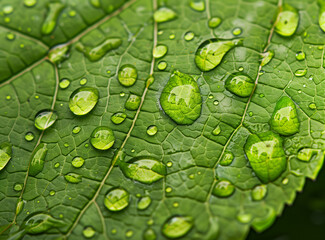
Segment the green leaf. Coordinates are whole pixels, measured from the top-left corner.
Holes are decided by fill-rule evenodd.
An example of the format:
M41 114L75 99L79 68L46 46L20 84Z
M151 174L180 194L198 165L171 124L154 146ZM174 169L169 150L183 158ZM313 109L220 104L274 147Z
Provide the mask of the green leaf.
M260 232L271 226L277 216L281 215L285 204L292 204L298 191L302 191L306 178L315 179L323 164L325 147L325 99L324 48L324 0L243 1L199 0L68 0L1 0L0 5L0 165L0 239L20 238L27 239L166 239L170 238L223 240L232 239L244 239L251 227Z

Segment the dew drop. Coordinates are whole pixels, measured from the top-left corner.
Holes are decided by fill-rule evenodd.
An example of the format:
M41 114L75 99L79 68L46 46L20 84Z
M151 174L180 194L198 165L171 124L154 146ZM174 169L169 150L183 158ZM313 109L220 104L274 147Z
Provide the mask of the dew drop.
M25 140L29 142L33 140L34 138L34 134L31 132L27 132L25 135Z
M222 158L220 162L220 165L225 166L227 166L231 164L234 158L234 157L233 153L229 152L225 152L225 153Z
M283 4L281 10L278 14L277 18L277 22L275 26L275 31L280 35L286 37L292 36L295 32L297 28L299 20L299 15L297 9L288 4Z
M284 178L282 181L283 186L284 185L287 185L289 181L289 179L288 178Z
M201 12L205 10L205 4L204 0L191 0L190 2L190 6L193 10Z
M37 234L43 233L47 231L52 228L56 228L65 226L65 223L62 221L54 218L50 215L45 213L37 213L27 217L24 221L21 227L21 228L25 230L26 233L34 235Z
M42 34L47 35L51 34L54 30L57 24L57 21L60 14L64 8L65 6L64 4L56 2L52 3L49 3L48 6L48 11L45 19L43 23L42 28L41 30Z
M175 39L175 34L170 34L169 37L170 41L171 40Z
M11 41L15 39L15 35L12 33L8 33L6 36L7 39Z
M11 14L14 10L13 6L9 5L5 5L7 6L4 6L2 10L3 10L3 13L7 15Z
M319 10L320 8L319 13L318 22L321 29L325 32L325 2L323 1L317 1L319 6Z
M251 193L252 199L255 201L259 201L265 198L265 197L267 193L267 186L265 185L258 185L254 187Z
M185 33L184 38L186 41L191 41L194 37L195 36L193 32L189 31L190 32Z
M72 113L76 115L85 115L89 113L95 106L97 103L99 98L99 94L97 89L90 87L80 87L73 92L70 97L69 103L69 107Z
M6 97L6 100L10 100L11 98L10 94L9 96L8 94Z
M100 126L100 127L95 128L92 133L90 138L90 142L94 148L95 148L99 150L106 150L112 147L115 141L115 137L113 131L109 128L104 126Z
M167 187L165 191L168 193L172 192L172 188L171 187Z
M192 217L186 216L173 216L166 220L162 227L162 234L168 238L174 239L179 238L184 236L193 228L194 222Z
M81 127L79 126L75 126L72 131L74 134L78 134L81 130Z
M318 152L317 150L309 148L304 148L302 149L298 152L297 158L301 161L308 162L309 162L315 154L319 153Z
M144 210L148 208L151 203L152 200L151 199L149 196L145 196L141 198L140 198L137 204L137 208L140 210Z
M167 165L166 163L167 167L172 167L173 163L169 161L168 163L167 161Z
M243 67L239 67L238 70L239 71L241 72L245 69Z
M134 94L130 94L130 95L125 104L125 108L128 110L133 111L138 109L140 105L141 101L141 98L138 96Z
M307 106L312 110L316 110L317 108L316 104L315 103L311 103Z
M70 11L69 12L69 16L72 17L76 16L76 11L72 10Z
M125 95L125 93L124 92L120 92L120 97L124 97Z
M265 66L266 65L271 61L274 56L274 52L273 50L269 50L269 51L262 53L261 56L262 57L261 66Z
M153 125L149 126L147 129L147 133L149 136L153 136L156 135L156 134L158 130L157 126Z
M60 63L67 59L68 59L69 55L68 50L69 52L69 46L67 45L60 45L51 49L48 55L49 60L54 63Z
M24 207L26 201L22 200L23 199L18 199L16 207L16 215L18 216L20 214Z
M239 213L237 216L237 220L242 223L246 224L250 222L252 219L252 215L247 213Z
M62 79L59 84L59 85L61 89L65 89L70 85L70 81L67 79Z
M118 79L121 85L126 86L124 87L129 87L135 84L136 81L138 76L137 70L134 66L130 64L126 64L121 67L118 72Z
M221 18L217 17L212 17L214 18L210 18L208 22L208 26L213 29L218 27L221 23L222 19L221 21Z
M53 196L57 193L53 190L50 191L50 196Z
M78 157L78 156L74 158L73 157L72 163L73 167L78 168L82 167L85 161L82 157Z
M216 136L220 134L221 133L221 129L219 125L212 131L212 134Z
M158 23L160 23L170 21L176 18L176 13L172 10L166 7L162 7L155 11L154 16L154 20Z
M39 129L40 130L45 130L47 129L54 124L57 119L57 114L54 112L50 110L42 110L36 115L34 123L35 127Z
M14 190L18 192L22 190L23 188L23 184L17 183L14 185Z
M100 0L90 0L90 4L95 7L98 8L102 7L101 6L101 4Z
M307 69L299 69L295 71L295 76L299 77L304 76L306 75L307 71Z
M217 100L216 100L212 103L216 106L219 105L219 101Z
M255 85L253 80L247 75L242 73L233 73L226 79L225 84L225 88L232 93L240 97L249 97L251 94L253 90Z
M133 236L133 231L132 230L128 230L125 234L126 237L129 238Z
M300 61L304 60L306 56L304 52L302 51L300 51L296 53L296 58L299 62Z
M149 228L144 232L143 236L143 240L156 240L157 238L156 234L154 230L150 228Z
M87 238L91 238L95 235L96 231L90 226L86 226L83 230L82 232L84 237Z
M167 67L167 62L163 61L160 61L158 64L158 69L161 71L165 70Z
M37 1L38 0L24 0L24 5L27 7L32 7L36 5Z
M80 85L83 86L87 84L87 79L86 78L82 78L79 82Z
M76 184L82 181L82 176L78 174L74 173L69 173L64 176L64 177L67 182L71 183Z
M161 58L166 55L167 51L167 46L163 45L157 45L153 50L153 57L156 58Z
M104 204L108 210L116 212L116 211L120 211L127 207L129 204L129 198L130 200L129 194L127 191L121 188L116 188L111 190L105 195Z
M214 187L212 192L215 196L220 197L227 197L231 196L234 192L235 190L235 186L228 181L226 180L220 180L222 181L218 181Z
M114 124L118 125L124 122L127 116L125 113L121 112L118 112L116 113L111 116L111 120Z
M236 36L240 35L242 33L242 29L239 27L237 27L233 29L232 32L233 35Z
M55 163L54 167L57 168L60 166L60 163Z

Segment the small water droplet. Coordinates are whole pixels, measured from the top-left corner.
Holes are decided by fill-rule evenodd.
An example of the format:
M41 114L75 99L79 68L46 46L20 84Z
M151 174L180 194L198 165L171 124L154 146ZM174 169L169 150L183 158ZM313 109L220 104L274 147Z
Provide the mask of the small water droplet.
M222 18L217 17L213 17L211 18L210 18L208 22L208 26L213 29L218 27L220 24L222 20L220 19Z
M168 193L172 192L172 188L171 187L167 187L165 191Z
M174 239L179 238L184 236L193 228L194 222L192 217L188 216L179 216L175 215L177 216L173 216L166 220L162 227L162 234L168 238Z
M118 72L118 79L121 85L126 86L124 87L129 87L135 84L136 81L138 76L137 70L134 66L130 64L126 64L121 67Z
M225 82L225 88L232 93L240 97L249 97L251 94L253 90L255 85L253 80L247 75L242 73L234 73L230 75L229 76Z
M91 238L95 235L96 231L90 226L86 226L83 230L82 232L84 237L87 238Z
M158 69L161 71L165 70L167 67L167 62L165 61L160 61L158 64Z
M310 103L308 106L310 109L315 110L317 109L317 107L315 103Z
M14 185L14 190L18 192L22 190L23 188L23 184L17 183Z
M88 87L80 87L73 92L70 97L69 103L69 107L72 113L76 115L85 115L89 113L95 106L97 103L99 98L99 94L97 89L96 88Z
M120 97L124 97L125 95L125 93L124 92L120 92Z
M24 0L24 5L27 7L32 7L36 5L37 1L38 0Z
M102 7L101 6L101 4L100 0L90 0L90 4L95 7L98 8Z
M248 213L239 213L237 216L237 220L240 222L245 224L250 222L252 219L252 215Z
M296 58L299 62L300 61L304 60L306 56L304 52L302 51L300 51L296 53Z
M20 214L24 207L26 201L22 200L23 199L18 199L16 207L16 215L18 216Z
M225 152L220 162L220 165L225 166L227 166L231 164L234 158L234 156L232 152Z
M64 176L64 177L67 182L75 184L81 182L82 180L82 176L78 174L74 173L69 173Z
M78 157L78 156L74 158L73 157L72 163L73 167L78 168L82 167L85 161L82 157Z
M60 166L60 163L56 162L58 163L55 163L54 167L57 168Z
M166 7L162 7L155 11L154 16L154 20L158 23L160 23L170 21L176 18L176 13L172 10Z
M212 103L216 106L219 105L219 101L217 100L216 100Z
M251 117L253 116L253 112L251 111L247 114Z
M234 192L235 190L235 186L228 181L226 180L222 180L217 182L213 189L213 194L218 197L227 197L231 196Z
M175 34L170 34L169 37L170 41L171 40L175 39Z
M156 135L156 134L158 130L157 126L153 125L149 126L147 129L147 133L149 136L153 136Z
M237 27L233 29L232 32L233 35L236 36L240 35L242 33L242 29L239 27Z
M252 199L255 201L259 201L265 198L265 197L267 193L267 186L265 185L258 185L254 187L251 193Z
M266 65L271 61L274 56L274 52L273 50L269 50L269 51L262 53L261 56L262 57L261 66L265 66Z
M262 93L260 94L259 95L260 98L262 98L266 96Z
M139 107L141 102L141 98L138 96L134 94L130 94L130 95L125 104L125 108L131 111L137 110Z
M220 134L221 133L221 129L219 125L212 131L212 134L216 136Z
M295 71L295 76L299 77L304 76L306 75L307 71L307 69L299 69Z
M137 208L140 210L144 210L148 208L151 203L152 200L151 199L149 196L145 196L141 198L140 198L137 204Z
M190 32L185 33L184 38L186 41L191 41L194 37L195 36L193 32L189 31Z
M88 80L86 78L82 78L79 82L80 85L82 86L86 85Z
M284 185L287 185L289 181L289 179L288 178L284 178L282 181L283 186Z
M57 24L57 20L60 14L64 8L66 6L63 4L58 2L48 3L48 11L45 19L43 23L42 28L41 30L42 34L47 35L51 34L54 30Z
M117 230L116 229L112 229L111 232L111 233L115 235L117 232Z
M95 128L92 133L90 138L90 142L94 148L95 148L99 150L106 150L112 147L115 141L115 137L113 131L109 128L104 126L100 126L100 127Z
M81 130L81 127L79 126L75 126L72 131L74 134L78 134Z
M241 72L245 69L243 67L239 67L238 70L239 71Z
M125 234L126 237L129 238L133 236L133 231L132 230L128 230Z
M156 234L154 230L150 228L149 228L144 232L143 236L143 240L156 240L157 238Z
M34 138L34 134L31 132L27 132L25 135L25 140L29 142L33 140Z
M53 190L50 191L50 196L53 196L57 193Z
M34 123L35 127L39 129L40 130L45 130L47 129L54 124L57 119L57 114L54 112L50 110L43 110L36 114Z
M118 125L124 122L127 116L125 113L121 112L118 112L116 113L111 116L111 120L114 124Z
M297 28L299 21L299 15L297 9L288 4L283 4L283 5L279 12L277 17L277 21L275 27L275 31L282 36L286 37L290 36L294 34Z
M190 6L193 10L201 12L205 10L205 4L204 0L191 0L190 2Z
M129 204L129 198L130 200L129 194L127 191L121 188L117 188L110 190L105 196L104 203L107 209L111 211L120 211L127 207Z
M3 13L7 15L11 14L14 10L13 6L9 5L5 5L7 6L4 6L2 10L3 10Z
M70 81L67 79L62 79L59 84L59 85L61 89L65 89L70 85Z
M172 167L173 163L169 161L168 163L167 161L167 165L166 163L167 167Z
M152 224L153 226L154 220L153 219L149 219L147 222L147 225L151 226Z
M53 63L60 63L67 59L68 59L69 55L69 45L58 45L60 46L56 46L50 50L48 56L49 60ZM57 66L60 67L60 66L61 65Z
M76 16L77 12L76 14L76 11L72 10L70 11L69 12L69 16L72 17Z
M7 39L11 41L15 39L15 34L11 33L8 33L6 36Z
M166 55L167 51L167 46L163 45L157 45L153 50L153 57L156 58L161 58Z

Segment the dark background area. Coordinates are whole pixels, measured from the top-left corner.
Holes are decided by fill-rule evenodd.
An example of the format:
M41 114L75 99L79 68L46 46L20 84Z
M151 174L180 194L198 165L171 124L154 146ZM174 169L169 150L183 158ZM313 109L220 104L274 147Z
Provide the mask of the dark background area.
M246 240L325 240L325 164L315 182L307 179L302 193L297 193L297 197L292 206L286 206L282 215L283 216L278 217L272 227L261 233L257 233L253 230L251 230Z

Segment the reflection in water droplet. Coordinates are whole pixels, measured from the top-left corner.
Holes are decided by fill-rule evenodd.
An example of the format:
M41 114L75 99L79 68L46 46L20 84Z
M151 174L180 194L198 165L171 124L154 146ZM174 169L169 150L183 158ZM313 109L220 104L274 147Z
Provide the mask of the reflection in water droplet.
M34 124L36 128L37 128L40 130L45 130L54 124L57 119L57 117L56 113L50 110L43 110L36 115Z
M212 17L214 18L210 18L208 22L208 26L211 28L215 28L219 26L222 20L220 19L222 18L216 17Z
M212 134L216 136L220 134L221 133L221 129L219 125L212 131Z
M139 96L132 94L131 93L125 104L125 108L132 111L137 110L139 107L141 102L141 98Z
M281 11L279 11L277 18L277 22L275 26L275 31L282 36L288 37L294 34L297 28L299 20L299 15L297 9L293 8L291 5L287 4L283 4Z
M61 89L65 89L70 85L70 81L67 79L62 79L59 84L59 85Z
M94 88L90 87L80 87L73 92L70 97L69 103L69 107L71 111L72 112L76 115L85 115L88 113L94 108L98 101L99 95L98 90Z
M158 64L158 69L161 71L165 70L167 66L167 62L163 61L160 61Z
M96 231L90 226L88 226L84 228L82 232L84 237L87 238L91 238L95 235Z
M113 132L110 128L103 126L102 126L94 129L92 133L90 138L90 142L94 148L101 150L106 150L112 147L115 141L115 137Z
M232 93L240 97L249 97L251 94L254 88L255 84L253 80L247 75L242 73L234 73L230 75L229 76L225 82L225 88Z
M232 32L233 35L236 36L240 35L242 33L242 29L239 27L237 27L233 29Z
M163 45L157 45L153 50L153 57L156 58L162 58L167 52L167 46Z
M300 51L296 53L296 58L299 62L300 61L304 60L306 56L304 52L302 51Z
M47 145L43 143L42 143L37 146L37 147L33 152L30 159L29 174L29 175L34 176L35 176L41 172L43 170L44 166L45 158L47 154L48 148L47 150Z
M255 201L259 201L265 198L265 197L267 193L267 186L265 185L258 185L254 187L251 193L252 199Z
M104 203L107 209L111 211L120 211L127 207L128 206L130 197L129 198L129 193L125 190L121 188L115 188L117 189L110 190L105 196Z
M45 19L43 23L42 28L41 30L42 34L47 35L51 34L54 30L57 24L57 20L62 10L64 9L65 5L61 3L58 2L48 3L48 11Z
M204 0L191 0L190 2L190 6L193 10L201 12L205 10L205 4Z
M74 134L78 134L81 130L81 127L79 126L75 126L72 131Z
M111 120L113 123L117 125L123 123L125 120L127 116L125 113L122 112L118 112L116 113L111 116Z
M25 135L25 140L29 142L33 140L34 138L34 134L31 132L27 132Z
M69 173L64 176L66 181L72 183L76 184L77 183L81 182L82 180L82 176L78 174L74 173Z
M162 227L162 231L163 235L169 238L173 239L182 237L186 235L192 228L194 224L193 218L188 216L173 216L166 220Z
M145 196L141 198L140 198L137 204L137 208L140 210L144 210L148 208L151 203L151 198L149 196Z
M222 180L217 182L213 189L213 194L218 197L227 197L231 196L234 192L235 190L235 186L228 181L226 180Z
M191 41L194 37L195 36L193 32L189 31L190 32L185 33L184 38L186 41Z
M172 10L166 7L162 7L155 11L154 16L154 20L158 23L160 23L172 20L176 18L176 13Z
M149 126L147 129L147 133L149 136L153 136L157 133L158 129L157 126L153 125Z
M118 72L118 79L121 85L126 86L124 87L129 87L135 84L136 81L138 76L137 70L134 66L130 64L126 64L121 67Z
M304 76L306 75L307 71L307 69L299 69L295 71L295 76L299 77Z
M143 236L143 240L156 240L157 238L156 234L154 230L150 228L149 228L144 232Z
M234 157L233 153L229 152L225 152L220 162L220 165L225 166L227 166L231 164L234 158Z
M73 167L78 168L82 167L85 161L82 157L75 157L74 159L73 157L72 163Z

